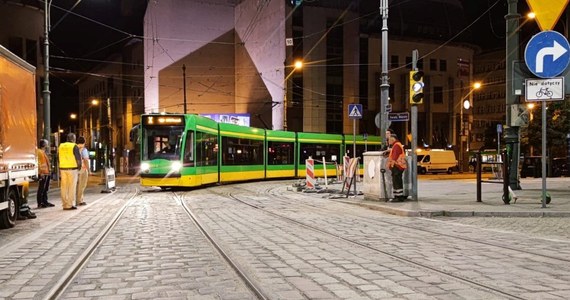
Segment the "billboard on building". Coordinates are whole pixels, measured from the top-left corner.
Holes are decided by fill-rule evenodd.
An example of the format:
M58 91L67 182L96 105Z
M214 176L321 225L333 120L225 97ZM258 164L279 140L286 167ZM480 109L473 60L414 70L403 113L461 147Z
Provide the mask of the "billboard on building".
M245 113L243 114L199 114L202 116L207 117L219 123L226 123L238 125L243 126L250 126L250 114Z

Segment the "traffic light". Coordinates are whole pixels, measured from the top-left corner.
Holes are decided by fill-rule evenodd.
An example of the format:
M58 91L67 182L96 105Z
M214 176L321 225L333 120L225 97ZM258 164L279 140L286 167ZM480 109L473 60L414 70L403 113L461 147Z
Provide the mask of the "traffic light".
M424 85L423 80L424 73L421 71L410 71L409 76L409 102L413 105L422 104L424 95L423 90Z

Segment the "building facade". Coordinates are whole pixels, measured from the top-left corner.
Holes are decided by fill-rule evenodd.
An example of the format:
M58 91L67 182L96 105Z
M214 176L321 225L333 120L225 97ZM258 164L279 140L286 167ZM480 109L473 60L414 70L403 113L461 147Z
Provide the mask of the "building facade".
M36 103L37 111L37 136L40 137L43 135L44 114L42 92L43 88L42 84L44 76L43 46L44 26L44 19L43 2L37 1L27 1L5 0L0 2L0 43L6 48L32 65L36 67L36 91L37 99Z
M133 157L135 144L130 136L130 132L134 125L140 123L140 116L144 113L143 78L143 43L141 39L135 38L124 45L121 52L108 57L105 63L92 70L77 82L79 94L78 133L85 137L89 148L94 152L92 169L97 170L109 165L115 167L117 172L127 173L129 164L137 157Z
M381 35L378 13L368 14L364 11L370 8L352 1L321 2L279 1L178 0L174 1L156 1L148 5L145 17L145 54L145 111L150 112L182 112L185 101L188 113L249 113L252 117L251 126L298 131L340 133L352 133L352 123L348 118L348 104L361 103L364 107L364 118L358 122L358 132L379 134L374 118L380 109ZM429 0L397 5L391 10L389 28L390 35L389 50L390 103L393 111L409 111L408 73L411 69L411 52L417 48L420 53L419 68L425 72L425 99L419 110L419 141L434 147L458 145L461 140L460 121L462 97L471 97L473 58L477 48L461 40L442 43L463 29L461 2ZM417 15L428 6L440 6L443 14L428 22ZM392 124L400 134L409 133L409 123ZM184 94L182 66L186 66L186 94ZM300 59L304 64L302 70L294 69L293 63ZM471 121L466 111L465 120Z

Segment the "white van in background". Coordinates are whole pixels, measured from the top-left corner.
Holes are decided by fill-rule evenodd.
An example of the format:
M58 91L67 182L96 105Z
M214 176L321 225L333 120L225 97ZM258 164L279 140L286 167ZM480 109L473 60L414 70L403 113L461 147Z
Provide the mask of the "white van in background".
M458 170L458 162L456 159L454 151L451 150L435 149L426 150L422 149L418 149L417 152L418 169L418 173L423 174L430 173L443 172L447 172L448 174L452 174L452 172Z

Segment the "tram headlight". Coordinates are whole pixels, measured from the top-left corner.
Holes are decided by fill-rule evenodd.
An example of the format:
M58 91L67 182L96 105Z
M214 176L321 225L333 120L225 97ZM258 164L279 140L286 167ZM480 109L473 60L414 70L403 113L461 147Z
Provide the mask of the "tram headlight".
M148 172L150 168L150 165L148 163L144 162L142 164L141 162L140 168L141 172Z
M179 172L182 167L182 166L181 162L177 161L173 161L175 162L172 162L171 167L171 171L174 172Z

